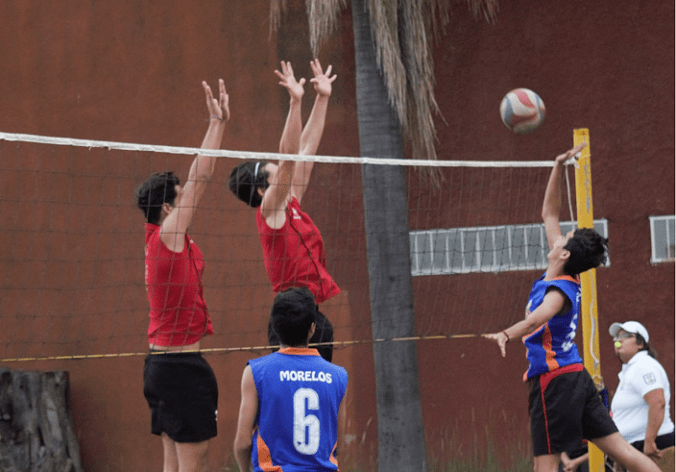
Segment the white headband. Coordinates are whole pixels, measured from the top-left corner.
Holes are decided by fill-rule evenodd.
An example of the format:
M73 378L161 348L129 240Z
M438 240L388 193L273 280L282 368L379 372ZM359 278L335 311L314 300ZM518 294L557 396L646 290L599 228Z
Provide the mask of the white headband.
M254 182L257 177L258 170L259 168L260 162L257 162L255 166L254 180Z

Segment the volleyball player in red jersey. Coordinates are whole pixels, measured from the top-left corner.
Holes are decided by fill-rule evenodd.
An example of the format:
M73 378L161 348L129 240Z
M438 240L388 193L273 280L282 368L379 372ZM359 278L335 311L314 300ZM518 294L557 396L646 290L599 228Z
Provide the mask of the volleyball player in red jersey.
M327 271L322 234L308 215L302 211L300 204L309 183L314 162L280 160L278 165L261 160L242 163L233 169L229 184L230 190L241 200L258 210L256 216L266 270L275 293L294 287L308 287L319 304L340 293L340 289ZM279 152L288 154L315 155L323 133L328 103L336 76L330 76L331 66L324 73L319 61L315 59L311 64L314 77L311 81L317 94L311 114L303 129L301 119L301 103L304 92L305 79L296 80L290 62L281 62L281 71L274 71L280 79L280 85L288 90L290 97L290 108L280 142ZM310 343L331 343L333 339L333 328L324 315L317 309L316 330ZM332 345L325 345L316 347L324 359L332 361ZM271 345L276 345L279 341L269 325L268 336Z
M546 272L534 283L526 310L526 318L501 332L483 335L499 345L503 358L506 354L506 344L512 339L522 339L527 348L529 368L524 377L531 385L529 401L535 472L558 472L561 453L579 447L584 439L590 440L603 451L626 465L632 471L659 472L656 464L625 441L619 433L601 400L591 376L584 368L575 343L581 293L578 275L603 263L606 258L607 240L590 228L580 228L563 236L559 223L561 204L561 180L564 173L564 164L585 147L583 143L556 157L545 192L542 215L550 251Z
M148 331L150 352L145 361L144 374L144 393L151 411L151 432L162 437L164 452L164 472L196 472L206 470L207 455L209 439L215 436L218 394L216 379L212 369L200 353L200 341L203 336L214 333L204 298L201 278L204 268L202 253L187 233L199 202L213 173L217 157L198 155L193 162L185 185L181 187L178 179L172 172L154 173L136 191L136 202L146 218L145 279L150 308L150 321ZM201 146L202 150L220 148L225 125L230 116L228 99L223 80L219 80L219 98L215 99L209 86L202 82L210 115L209 126Z

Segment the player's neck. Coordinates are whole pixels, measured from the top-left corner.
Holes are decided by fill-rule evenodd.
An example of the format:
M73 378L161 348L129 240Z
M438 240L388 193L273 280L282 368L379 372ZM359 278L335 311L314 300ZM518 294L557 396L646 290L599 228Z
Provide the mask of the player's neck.
M563 269L563 264L550 263L546 271L544 280L552 280L562 276L567 275Z
M310 345L306 344L294 346L290 346L280 342L280 349L287 349L291 348L294 349L308 349Z

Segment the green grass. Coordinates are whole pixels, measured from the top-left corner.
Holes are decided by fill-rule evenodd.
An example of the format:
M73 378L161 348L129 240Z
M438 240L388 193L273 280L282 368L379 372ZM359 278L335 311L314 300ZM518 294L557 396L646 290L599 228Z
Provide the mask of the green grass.
M471 459L463 460L453 460L442 463L433 459L430 460L429 472L532 472L533 468L532 457L527 457L519 458L514 461L511 467L507 466L498 459L492 448L489 448L485 457L475 457Z

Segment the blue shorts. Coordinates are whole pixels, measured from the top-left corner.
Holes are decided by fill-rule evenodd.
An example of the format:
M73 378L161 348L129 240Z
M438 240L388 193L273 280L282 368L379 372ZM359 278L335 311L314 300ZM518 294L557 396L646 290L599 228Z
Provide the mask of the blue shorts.
M151 433L158 435L164 433L175 442L184 443L202 442L216 436L217 432L217 415L218 389L216 379L212 369L200 353L151 353L145 358L144 375L144 394L151 411Z

